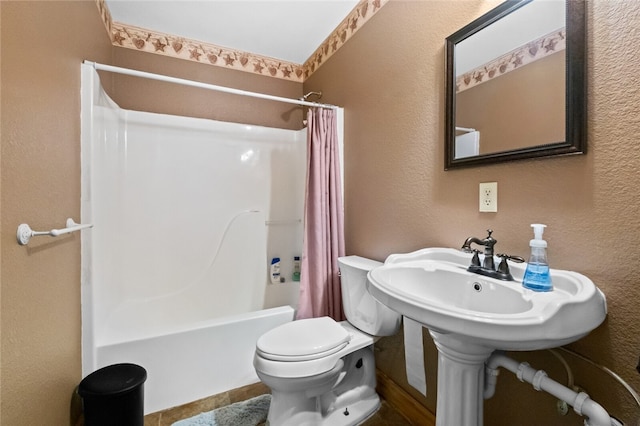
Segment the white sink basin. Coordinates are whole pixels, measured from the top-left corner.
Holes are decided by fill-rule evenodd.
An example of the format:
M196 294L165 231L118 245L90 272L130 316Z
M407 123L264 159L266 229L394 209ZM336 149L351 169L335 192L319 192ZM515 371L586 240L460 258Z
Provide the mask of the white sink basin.
M471 261L471 255L454 249L440 248L430 248L407 254L389 256L384 265L374 269L369 274L368 291L382 303L401 314L421 323L433 332L445 334L455 334L460 340L493 349L508 350L534 350L561 346L580 339L603 322L606 315L606 302L604 294L586 277L578 273L552 269L551 273L554 290L550 292L535 292L522 287L522 278L526 265L509 264L515 281L502 281L466 271Z

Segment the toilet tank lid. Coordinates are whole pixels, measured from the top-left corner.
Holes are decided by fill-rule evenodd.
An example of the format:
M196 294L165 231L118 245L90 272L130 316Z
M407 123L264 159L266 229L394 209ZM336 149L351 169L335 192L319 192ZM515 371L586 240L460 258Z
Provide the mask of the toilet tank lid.
M262 335L257 342L257 349L264 355L272 354L281 357L300 357L330 352L334 349L347 343L352 336L338 323L329 317L320 317L289 322L273 329Z
M339 265L343 265L367 271L369 271L379 266L383 265L383 263L375 260L370 259L355 255L351 255L349 256L339 257L338 260Z

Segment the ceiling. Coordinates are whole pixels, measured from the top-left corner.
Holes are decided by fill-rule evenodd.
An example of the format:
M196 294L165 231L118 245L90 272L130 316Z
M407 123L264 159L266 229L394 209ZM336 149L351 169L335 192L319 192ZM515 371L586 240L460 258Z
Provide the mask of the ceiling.
M242 51L300 64L304 63L353 9L358 4L357 0L146 0L105 0L114 22L183 37Z

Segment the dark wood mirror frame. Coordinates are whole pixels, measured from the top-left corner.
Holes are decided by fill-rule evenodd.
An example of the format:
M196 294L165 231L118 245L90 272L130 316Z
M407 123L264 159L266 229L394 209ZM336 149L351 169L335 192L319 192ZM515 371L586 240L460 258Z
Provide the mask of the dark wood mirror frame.
M587 144L586 139L586 49L585 0L567 0L566 29L566 84L565 141L494 153L455 159L455 137L456 93L455 47L458 43L533 0L508 0L500 5L446 38L446 79L445 159L445 169L483 165L532 158L586 153Z

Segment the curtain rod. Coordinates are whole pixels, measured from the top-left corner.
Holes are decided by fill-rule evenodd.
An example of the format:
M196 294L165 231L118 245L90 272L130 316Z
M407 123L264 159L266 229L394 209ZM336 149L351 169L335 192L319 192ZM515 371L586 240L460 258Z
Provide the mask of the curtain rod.
M253 92L210 84L184 79L157 74L141 71L102 64L85 60L83 62L97 70L100 70L133 76L167 82L205 89L240 95L294 104L306 106L334 109L340 108L338 106L327 104L323 104L288 98Z

